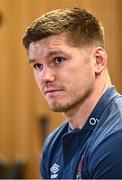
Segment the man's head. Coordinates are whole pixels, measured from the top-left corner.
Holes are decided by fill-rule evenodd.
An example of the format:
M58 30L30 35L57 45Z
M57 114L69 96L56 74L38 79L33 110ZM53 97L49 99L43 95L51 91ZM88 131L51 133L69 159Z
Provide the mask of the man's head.
M74 108L80 107L91 95L95 91L103 85L105 78L104 74L106 67L107 57L106 53L104 49L104 40L103 29L101 25L96 18L86 11L78 8L75 8L70 10L68 9L61 10L57 10L50 12L36 20L34 22L27 30L23 39L23 42L28 54L29 62L32 66L35 78L38 85L42 93L49 105L52 110L55 111L66 112Z
M102 26L100 22L90 13L85 10L78 8L75 8L71 9L60 9L52 11L49 12L34 21L32 25L28 28L23 39L23 43L27 50L28 48L30 43L33 42L37 41L50 36L53 35L61 34L62 33L66 33L68 40L69 41L75 46L88 45L94 43L98 43L98 45L104 47L104 31Z

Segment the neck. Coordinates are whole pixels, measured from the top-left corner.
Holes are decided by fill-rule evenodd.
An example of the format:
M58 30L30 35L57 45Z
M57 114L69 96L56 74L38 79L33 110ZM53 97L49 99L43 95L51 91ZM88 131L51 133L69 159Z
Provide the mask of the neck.
M63 114L65 118L68 122L70 127L73 129L81 129L85 123L87 119L93 110L95 106L100 99L101 97L107 89L111 86L111 82L108 74L107 78L105 75L105 78L101 80L96 81L95 85L91 93L84 102L81 103L83 104L78 104L76 107L71 109Z

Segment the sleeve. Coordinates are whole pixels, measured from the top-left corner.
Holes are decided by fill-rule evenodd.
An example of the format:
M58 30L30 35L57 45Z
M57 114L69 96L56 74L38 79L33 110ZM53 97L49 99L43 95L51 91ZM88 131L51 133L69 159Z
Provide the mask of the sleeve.
M43 144L43 149L41 154L40 165L40 170L41 178L44 179L50 179L49 172L49 165L51 150L51 145L52 141L53 133L49 134L49 135L45 141L44 146Z
M90 178L95 179L122 179L122 131L117 131L117 132L107 137L102 141L98 145L90 154L87 165L89 174L90 174Z
M46 145L45 145L42 152L41 156L40 165L40 170L41 178L44 179L49 179L48 175L49 177L48 172L47 166L48 168L48 161L47 157L46 153L47 155L46 150Z
M56 146L57 142L61 137L64 131L65 131L65 127L67 130L67 123L63 123L62 125L50 133L45 142L43 147L40 163L40 172L42 179L50 179L50 164L52 160L53 157L52 154L53 153Z
M43 146L42 155L41 153L40 168L40 172L42 179L50 179L50 175L49 170L50 164L49 166L50 162L51 156L53 149L54 145L55 137L56 134L58 129L57 129L53 131L52 131L46 139L44 144Z

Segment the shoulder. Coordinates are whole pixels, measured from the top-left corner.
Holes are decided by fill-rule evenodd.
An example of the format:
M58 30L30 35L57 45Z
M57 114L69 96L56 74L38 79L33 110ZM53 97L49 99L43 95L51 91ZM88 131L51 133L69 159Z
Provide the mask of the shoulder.
M90 149L93 149L100 145L101 143L105 142L109 145L108 146L112 145L112 143L121 143L117 141L121 140L120 139L120 137L122 141L122 96L116 96L116 97L112 99L112 100L108 105L102 115L100 119L98 124L94 130L94 131L91 136L91 141L90 145L93 147Z
M43 179L49 179L49 174L50 160L52 156L52 154L54 151L54 150L57 146L57 144L63 135L65 133L68 126L68 124L67 123L63 123L61 126L56 129L51 133L49 135L46 139L44 144L43 146L42 155L41 153L40 169L41 175Z
M117 131L115 131L115 132L105 136L100 142L98 138L98 143L95 142L96 145L94 147L92 146L88 156L87 155L87 160L88 170L93 178L108 178L106 179L112 178L110 179L117 178L122 178L122 154L121 156L122 148L122 131L121 129Z
M44 161L48 162L50 157L52 153L56 147L57 143L60 141L62 136L67 132L68 125L69 124L65 122L62 124L57 128L49 134L44 143L42 153L41 161Z
M112 103L114 107L121 117L122 117L122 95L119 95L114 98Z
M114 98L113 99L107 107L106 109L102 115L99 123L95 130L91 136L88 146L87 152L86 159L88 170L93 178L112 178L110 179L117 178L122 178L122 170L121 172L122 166L122 154L121 156L122 148L122 96L118 96Z
M45 151L48 147L48 151L50 147L51 149L52 147L56 142L56 141L60 139L60 137L64 135L66 132L68 127L68 123L64 122L66 123L61 124L60 126L50 133L46 139L43 147L43 151Z
M118 140L119 134L122 135L122 96L117 96L112 99L112 100L107 106L100 118L99 121L99 122L95 128L91 136L89 144L91 148L92 145L92 149L99 145L99 144L107 139L107 142L111 141L111 139L112 137Z

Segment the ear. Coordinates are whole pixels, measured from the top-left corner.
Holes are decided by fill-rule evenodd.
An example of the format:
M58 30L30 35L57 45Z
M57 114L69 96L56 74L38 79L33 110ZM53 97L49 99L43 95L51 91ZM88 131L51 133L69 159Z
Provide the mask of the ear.
M97 47L94 52L95 62L95 71L96 75L98 75L106 68L107 64L107 54L104 48L101 47Z

